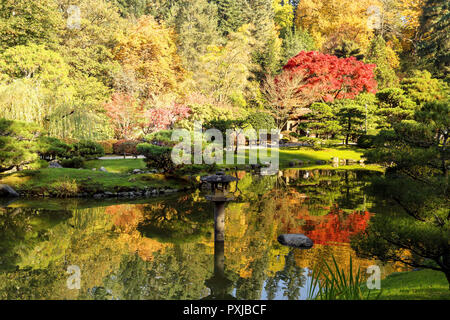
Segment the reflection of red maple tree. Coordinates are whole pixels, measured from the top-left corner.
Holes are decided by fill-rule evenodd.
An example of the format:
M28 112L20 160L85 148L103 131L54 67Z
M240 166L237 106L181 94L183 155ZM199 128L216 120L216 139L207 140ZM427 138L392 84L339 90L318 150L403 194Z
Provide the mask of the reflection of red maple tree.
M333 211L325 216L321 217L321 220L304 218L305 222L303 226L299 228L296 228L295 232L302 232L312 240L316 244L320 244L324 245L328 244L349 243L351 236L356 234L365 230L368 224L370 217L370 213L366 211L362 212L356 211L350 214L346 214L341 212L338 213Z

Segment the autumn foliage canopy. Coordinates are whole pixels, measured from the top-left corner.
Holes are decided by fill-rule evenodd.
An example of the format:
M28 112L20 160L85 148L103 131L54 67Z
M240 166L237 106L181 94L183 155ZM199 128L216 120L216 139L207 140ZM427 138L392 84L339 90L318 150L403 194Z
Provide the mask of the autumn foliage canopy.
M377 84L374 78L374 68L377 66L373 64L366 64L358 60L354 57L344 58L339 58L335 56L313 51L307 52L303 51L289 60L283 68L285 72L297 73L306 77L306 83L299 88L303 91L320 91L316 89L320 87L321 99L327 102L337 99L352 99L361 92L365 91L374 93L376 92Z

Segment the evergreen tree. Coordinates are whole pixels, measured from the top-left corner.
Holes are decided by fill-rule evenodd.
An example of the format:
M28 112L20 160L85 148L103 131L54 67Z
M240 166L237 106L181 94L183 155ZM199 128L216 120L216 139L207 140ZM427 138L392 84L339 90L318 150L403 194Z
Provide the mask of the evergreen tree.
M388 54L385 40L380 36L376 36L372 41L368 50L366 57L366 62L376 64L375 72L376 80L378 84L378 88L382 89L390 87L395 87L398 83L398 79L393 69L390 67L388 59Z
M408 97L420 105L428 102L432 102L437 100L441 100L447 97L450 93L450 89L447 83L443 80L432 78L432 74L427 71L421 71L415 70L410 77L405 78L401 81L400 86L405 92Z
M177 43L178 51L182 58L186 68L192 71L198 68L198 63L199 57L205 54L208 46L217 44L220 40L217 28L218 28L217 8L214 3L210 3L206 0L182 0L177 3L178 9L173 21L173 25L177 34Z
M343 40L340 45L336 48L334 50L333 54L338 57L341 58L347 58L353 56L358 60L362 60L364 59L364 55L362 54L360 49L357 44L351 41L347 40Z
M323 103L313 103L310 108L311 111L312 112L306 115L308 122L304 122L301 126L303 130L307 131L310 134L314 134L316 138L322 138L327 139L333 136L339 132L342 128L339 123L334 113L334 109L331 104Z
M246 23L247 21L248 8L246 0L212 0L217 4L218 10L219 24L219 28L223 35L228 35L229 33L237 31L239 27Z
M387 128L391 126L404 120L411 120L417 107L416 103L409 98L402 89L396 88L388 88L378 91L376 95L379 105L377 113L380 117L378 121L379 125L379 128Z
M448 188L449 153L447 147L450 129L449 100L428 103L415 113L414 120L409 120L394 124L393 129L381 131L376 140L376 148L367 152L365 156L369 162L383 165L386 169L385 175L373 179L370 189L372 195L379 196L374 209L377 213L371 217L369 227L352 240L352 246L360 256L378 259L384 262L400 262L412 267L427 268L445 273L450 286L450 248L449 244L450 222L450 202Z
M295 27L287 31L283 42L283 50L282 65L286 64L290 59L302 51L312 51L315 49L315 45L314 40L311 36L307 31L300 28L295 28Z
M351 140L356 140L357 137L363 133L362 127L364 123L365 116L365 112L364 108L352 100L344 99L335 102L337 109L336 115L338 119L340 127L342 128L341 133L345 138L345 144L348 145Z
M433 67L435 74L440 77L447 77L450 71L450 3L445 0L427 0L420 20L420 34L421 40L418 45L418 53L429 60Z
M143 15L147 13L149 2L152 0L108 0L112 3L118 8L120 13L122 17L133 17L138 18Z
M247 0L249 9L248 20L253 26L252 35L255 40L255 44L253 52L254 61L258 67L253 72L258 80L262 80L265 73L277 73L281 67L282 42L279 36L274 20L274 11L272 7L272 0Z

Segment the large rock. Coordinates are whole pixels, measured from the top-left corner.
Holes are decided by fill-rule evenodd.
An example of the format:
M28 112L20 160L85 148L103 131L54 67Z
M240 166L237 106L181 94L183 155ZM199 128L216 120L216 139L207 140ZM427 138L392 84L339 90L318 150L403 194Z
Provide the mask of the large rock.
M63 168L62 164L61 166L57 161L52 161L50 162L49 163L49 164L48 168Z
M4 184L0 184L0 197L19 197L19 195L13 188L9 186Z
M309 238L306 236L302 234L283 234L277 237L278 242L284 245L292 247L307 249L311 248L313 245L313 241Z
M103 166L101 167L100 167L99 171L105 172L109 172L105 169L107 168L104 168Z

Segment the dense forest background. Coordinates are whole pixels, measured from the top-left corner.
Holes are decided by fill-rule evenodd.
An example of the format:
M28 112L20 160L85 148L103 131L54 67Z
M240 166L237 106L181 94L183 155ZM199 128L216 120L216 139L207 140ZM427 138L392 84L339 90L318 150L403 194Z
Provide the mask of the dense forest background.
M430 86L432 77L442 87L449 71L448 2L441 0L290 0L41 0L0 0L0 117L36 123L51 136L68 139L133 139L158 130L178 126L190 128L193 120L233 120L245 118L255 112L266 111L276 117L282 111L272 106L273 102L284 98L270 93L270 80L282 71L290 59L303 51L321 53L314 64L327 71L334 62L328 56L343 58L353 57L367 65L374 64L376 85L364 84L368 92L398 86L405 77L416 77L414 85ZM302 96L303 102L300 106L310 106L312 102L328 102L309 95ZM325 121L323 107L318 106L320 123ZM429 87L417 92L429 92ZM327 128L333 127L334 122L329 122ZM430 92L432 99L439 95Z

